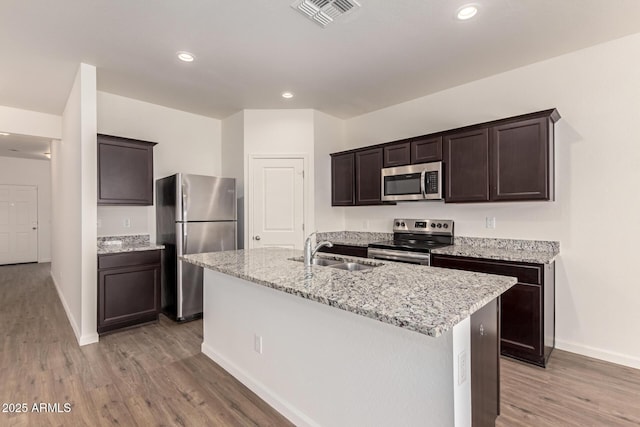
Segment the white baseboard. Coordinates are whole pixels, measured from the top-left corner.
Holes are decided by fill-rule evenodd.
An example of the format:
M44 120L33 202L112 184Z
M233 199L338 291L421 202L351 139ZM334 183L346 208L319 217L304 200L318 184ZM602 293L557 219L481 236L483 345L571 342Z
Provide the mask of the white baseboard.
M290 402L284 399L266 386L252 377L247 373L232 362L222 356L209 346L203 342L201 349L202 353L214 361L230 374L247 387L282 415L288 419L297 426L306 427L319 427L319 424L315 422L306 415L293 406Z
M90 334L82 335L74 317L73 316L64 296L58 283L53 273L49 273L55 286L60 300L66 313L68 319L79 345L82 346L100 341L97 332Z
M576 343L556 339L556 348L562 350L586 356L617 364L626 366L637 369L640 369L640 358L601 349L583 345Z

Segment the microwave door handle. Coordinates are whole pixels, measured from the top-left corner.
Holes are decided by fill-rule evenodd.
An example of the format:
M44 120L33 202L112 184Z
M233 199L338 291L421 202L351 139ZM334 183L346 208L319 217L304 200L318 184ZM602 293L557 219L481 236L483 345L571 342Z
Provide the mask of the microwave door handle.
M426 199L426 182L425 184L426 178L426 171L422 171L421 174L421 182L420 180L421 193L424 199L425 197Z

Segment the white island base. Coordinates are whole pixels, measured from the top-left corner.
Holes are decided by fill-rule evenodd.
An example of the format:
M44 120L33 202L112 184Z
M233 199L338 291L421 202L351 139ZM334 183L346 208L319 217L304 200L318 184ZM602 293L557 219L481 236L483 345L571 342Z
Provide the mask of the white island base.
M465 319L440 337L431 337L211 270L204 268L204 339L201 351L221 366L297 426L471 426L470 347L470 318Z

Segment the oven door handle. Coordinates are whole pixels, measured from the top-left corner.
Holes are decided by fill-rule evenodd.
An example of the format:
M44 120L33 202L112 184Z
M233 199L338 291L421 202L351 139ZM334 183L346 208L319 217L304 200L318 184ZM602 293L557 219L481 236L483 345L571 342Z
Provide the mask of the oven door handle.
M421 179L420 183L421 193L424 199L425 197L426 199L426 172L428 171L424 170L421 173Z
M368 258L385 260L406 262L424 265L430 265L430 253L419 253L404 251L392 251L374 248L368 248Z

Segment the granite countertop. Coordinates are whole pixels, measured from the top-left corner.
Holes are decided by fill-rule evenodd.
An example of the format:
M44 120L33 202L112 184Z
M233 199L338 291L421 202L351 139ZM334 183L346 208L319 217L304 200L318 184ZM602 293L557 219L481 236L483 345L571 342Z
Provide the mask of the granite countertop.
M446 255L475 258L489 259L520 262L542 264L548 264L554 261L558 253L552 252L546 252L526 250L519 250L500 248L477 247L465 245L459 245L455 244L453 245L431 250L432 254Z
M317 241L327 240L332 242L333 244L353 246L366 247L371 243L389 240L393 239L393 233L375 232L357 232L343 231L341 232L318 232L316 236Z
M466 237L455 237L454 241L454 245L435 249L431 251L434 254L490 259L509 261L543 264L547 264L553 262L559 253L559 243L554 241L542 241L507 239L497 239Z
M98 237L97 246L97 254L99 255L120 253L129 252L140 251L157 250L164 249L164 245L161 245L150 243L149 235L128 235L126 236L110 236Z
M302 251L282 248L254 249L186 255L180 258L188 262L278 290L430 336L438 337L466 318L515 284L516 278L417 265L341 256L321 256L322 258L351 259L380 266L368 270L351 272L323 266L314 266L306 270L302 262L293 260L302 258Z
M497 238L487 238L456 236L454 240L454 245L431 250L432 254L437 254L466 257L544 264L552 263L559 254L559 242L554 241L525 240ZM371 232L337 231L339 232L318 232L316 241L327 240L335 244L366 247L370 243L393 239L393 233Z

